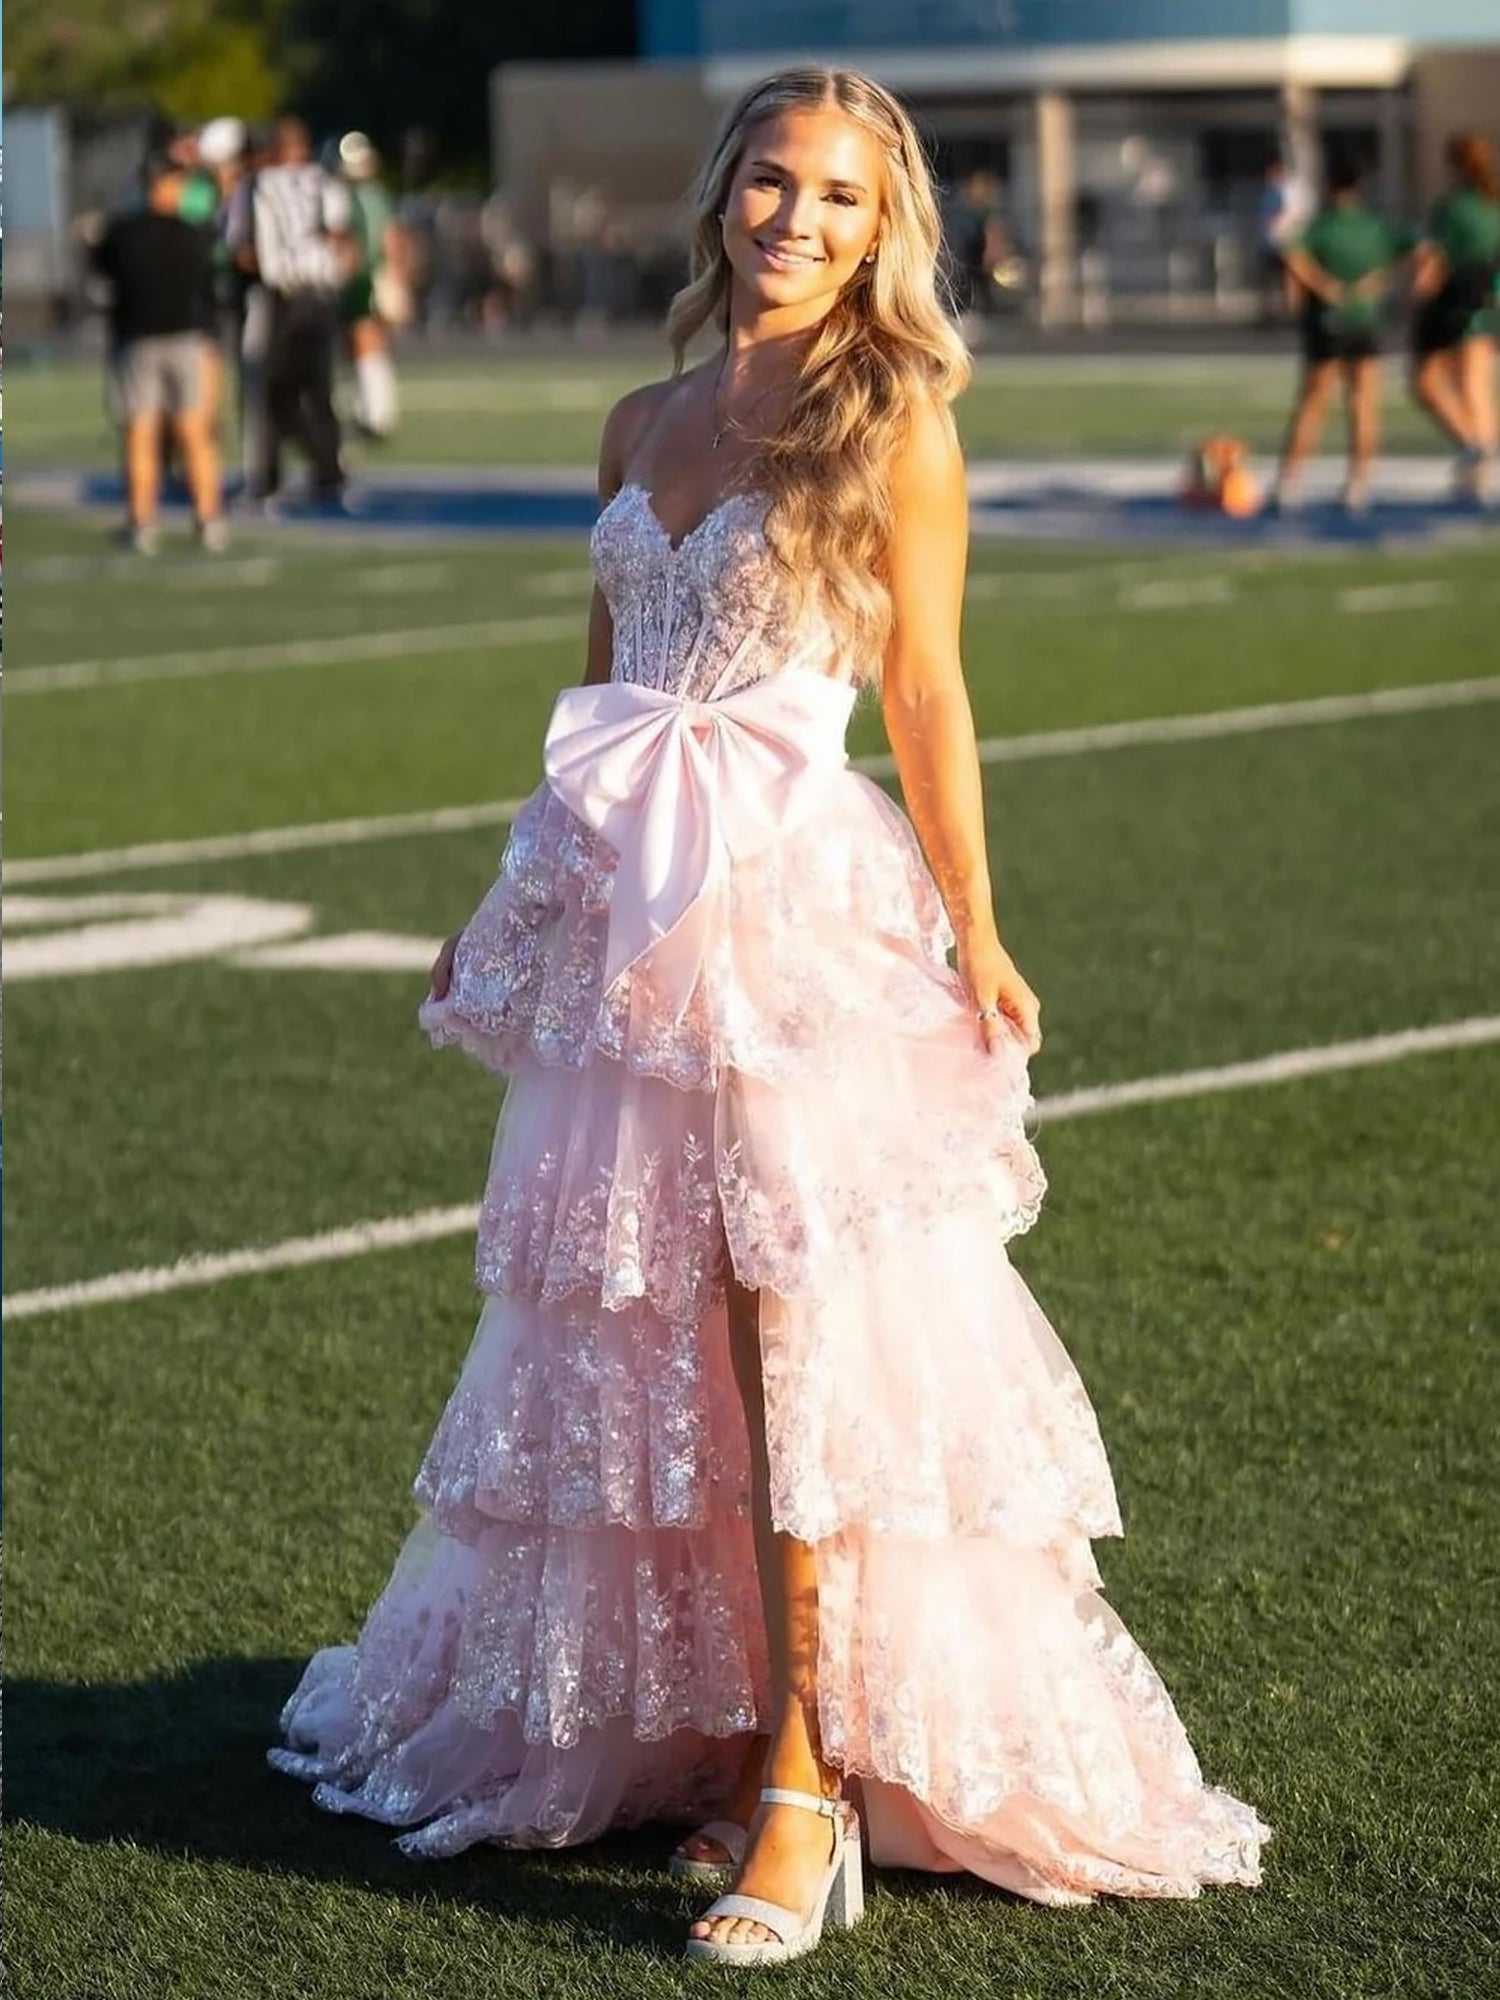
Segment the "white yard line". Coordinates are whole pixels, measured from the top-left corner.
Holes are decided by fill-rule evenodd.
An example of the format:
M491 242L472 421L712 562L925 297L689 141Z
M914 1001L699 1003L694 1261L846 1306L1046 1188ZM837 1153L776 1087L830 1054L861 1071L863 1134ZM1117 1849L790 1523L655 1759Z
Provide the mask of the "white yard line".
M1480 1046L1500 1041L1500 1016L1489 1016L1307 1049L1283 1052L1243 1062L1067 1092L1037 1102L1037 1111L1044 1124L1121 1108L1244 1089L1314 1075L1386 1064L1424 1053Z
M1382 614L1393 611L1426 609L1450 602L1455 594L1453 586L1444 580L1414 580L1352 587L1339 591L1336 602L1342 611L1353 614Z
M483 645L501 646L578 636L578 620L575 614L546 615L303 640L115 659L81 660L12 671L7 678L7 697L84 689L116 684L202 678L331 663L428 655Z
M1006 764L1157 744L1184 742L1472 705L1500 700L1500 676L1449 682L1439 682L1199 713L981 739L977 749L982 764ZM267 828L248 832L7 861L4 866L4 882L17 887L213 861L358 844L371 841L503 825L513 819L524 801L511 799L421 812ZM894 775L894 759L885 753L851 760L854 768L875 778Z
M1121 609L1141 612L1228 605L1236 600L1236 587L1231 577L1215 574L1191 577L1162 578L1125 586L1120 590L1117 601Z
M3 1300L5 1321L133 1300L216 1284L241 1276L346 1259L469 1233L478 1225L477 1203L355 1223L326 1233L230 1251L185 1257L170 1265L122 1271L79 1282L18 1293ZM1047 1124L1131 1106L1239 1090L1309 1076L1389 1064L1415 1055L1500 1043L1500 1016L1488 1016L1315 1048L1288 1051L1249 1061L1077 1090L1037 1101L1038 1117Z
M1196 715L1157 717L1064 730L982 739L978 747L981 764L1005 764L1151 745L1195 741L1500 701L1500 675L1463 681L1434 683L1204 712ZM894 775L894 758L884 754L855 760L859 769L871 776Z
M361 1256L376 1251L406 1247L465 1233L477 1226L477 1205L429 1209L406 1216L358 1223L317 1235L288 1239L276 1243L183 1258L171 1265L118 1272L96 1279L18 1294L3 1300L6 1321L80 1307L139 1299L173 1291L214 1285L235 1277Z

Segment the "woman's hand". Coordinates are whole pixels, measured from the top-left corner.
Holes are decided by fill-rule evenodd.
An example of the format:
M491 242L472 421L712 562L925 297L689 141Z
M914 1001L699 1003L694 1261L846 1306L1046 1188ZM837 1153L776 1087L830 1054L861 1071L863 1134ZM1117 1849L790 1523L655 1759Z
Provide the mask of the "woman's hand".
M457 945L463 935L462 931L453 934L444 941L433 963L430 975L430 991L433 998L440 999L446 997L451 983L454 957Z
M959 943L959 969L970 996L988 1053L994 1054L1002 1045L1007 1032L1020 1038L1029 1056L1037 1054L1043 1044L1039 1026L1040 1003L994 934L988 937Z

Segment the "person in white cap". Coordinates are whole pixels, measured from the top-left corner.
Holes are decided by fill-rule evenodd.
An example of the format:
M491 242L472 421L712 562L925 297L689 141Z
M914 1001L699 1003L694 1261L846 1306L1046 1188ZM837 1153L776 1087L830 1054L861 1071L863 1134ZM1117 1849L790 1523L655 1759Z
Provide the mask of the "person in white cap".
M197 132L193 168L194 211L188 219L209 221L215 233L215 254L205 324L204 408L211 431L218 437L224 373L224 349L226 337L238 352L243 287L237 284L226 240L230 200L244 170L247 136L243 121L231 115L208 120Z
M397 381L387 333L390 325L404 324L410 315L404 239L388 194L379 177L380 157L365 133L354 131L345 134L338 147L338 162L352 192L352 235L359 254L359 266L340 293L339 309L355 379L354 419L358 428L369 439L384 440L393 436L398 420Z

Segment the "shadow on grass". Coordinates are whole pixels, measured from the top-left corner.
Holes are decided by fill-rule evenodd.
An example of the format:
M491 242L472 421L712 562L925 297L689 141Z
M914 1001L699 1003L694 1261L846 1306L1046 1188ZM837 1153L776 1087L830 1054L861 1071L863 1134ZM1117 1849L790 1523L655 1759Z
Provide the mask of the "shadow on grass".
M123 1842L170 1857L212 1860L423 1900L470 1904L496 1917L549 1922L608 1938L613 1945L679 1953L679 1928L705 1899L704 1886L678 1883L666 1875L667 1853L686 1828L662 1824L563 1849L529 1850L480 1845L439 1864L405 1857L392 1844L398 1830L352 1816L325 1814L311 1804L310 1787L271 1768L265 1760L281 1705L305 1664L289 1658L211 1659L170 1678L123 1685L83 1685L19 1678L6 1680L7 1817L87 1842ZM881 1881L903 1899L1014 1900L979 1878L882 1869Z

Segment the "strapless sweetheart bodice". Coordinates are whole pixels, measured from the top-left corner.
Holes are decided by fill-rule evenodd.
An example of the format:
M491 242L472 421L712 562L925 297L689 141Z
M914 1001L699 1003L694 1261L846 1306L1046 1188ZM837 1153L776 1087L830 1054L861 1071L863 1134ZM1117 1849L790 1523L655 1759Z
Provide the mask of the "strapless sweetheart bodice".
M634 481L624 484L599 513L589 540L593 570L611 611L614 634L612 679L637 683L695 699L708 699L756 681L791 663L844 678L848 670L832 627L815 605L797 610L794 593L767 545L763 527L769 497L753 489L730 493L674 546L644 486Z

